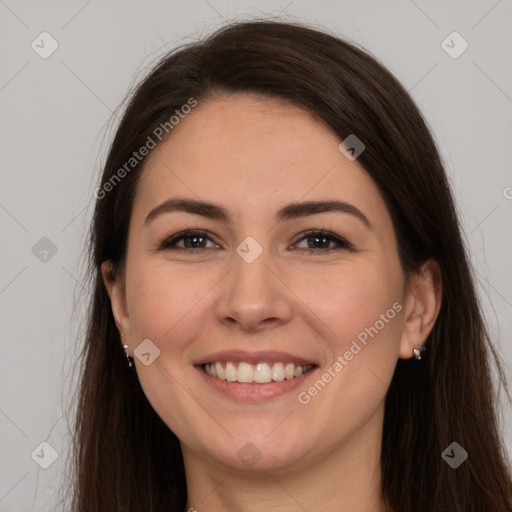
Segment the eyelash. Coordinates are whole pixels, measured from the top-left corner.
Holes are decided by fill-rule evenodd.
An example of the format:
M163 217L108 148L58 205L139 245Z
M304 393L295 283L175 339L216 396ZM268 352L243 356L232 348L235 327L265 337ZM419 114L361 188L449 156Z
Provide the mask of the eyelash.
M330 253L334 251L347 250L353 250L353 246L348 242L342 238L329 232L321 230L312 230L303 234L303 236L295 243L298 243L309 238L320 238L337 243L340 247L324 249L318 248L306 248L294 249L298 251L305 251L312 255L317 255L320 253ZM197 252L197 249L186 247L177 247L177 242L189 238L205 238L211 240L207 232L196 230L186 230L188 231L181 232L168 238L163 241L157 250L159 251L179 249L189 252ZM199 248L199 250L206 251L211 250L210 248Z

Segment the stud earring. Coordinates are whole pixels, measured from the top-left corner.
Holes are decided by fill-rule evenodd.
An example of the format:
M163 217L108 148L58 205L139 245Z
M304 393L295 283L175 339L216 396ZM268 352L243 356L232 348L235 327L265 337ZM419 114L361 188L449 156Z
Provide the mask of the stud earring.
M421 360L422 358L422 354L425 350L425 346L420 341L419 346L419 348L414 348L413 351L413 355L416 360Z

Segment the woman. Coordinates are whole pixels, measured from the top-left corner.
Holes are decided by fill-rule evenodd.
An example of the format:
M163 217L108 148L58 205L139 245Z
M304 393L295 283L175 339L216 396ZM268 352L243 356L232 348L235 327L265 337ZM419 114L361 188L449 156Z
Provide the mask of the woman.
M230 24L203 41L182 47L163 58L134 92L113 141L98 190L91 240L94 293L86 340L77 420L75 507L77 511L289 510L328 511L512 511L512 488L507 456L498 432L490 361L502 372L484 326L453 200L439 155L425 122L405 90L374 58L347 42L303 25L266 21Z

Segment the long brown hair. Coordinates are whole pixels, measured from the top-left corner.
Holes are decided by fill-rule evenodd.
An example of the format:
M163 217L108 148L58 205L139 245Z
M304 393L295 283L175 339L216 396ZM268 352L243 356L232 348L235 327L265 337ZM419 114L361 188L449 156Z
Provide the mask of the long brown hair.
M74 438L73 509L77 512L129 512L184 511L187 495L183 461L178 439L155 412L144 395L135 371L127 366L100 271L101 262L112 261L114 276L122 276L131 211L138 180L146 158L115 180L136 149L143 147L158 128L193 97L199 104L218 94L249 92L292 102L317 114L342 140L354 133L367 147L358 160L377 184L391 214L398 242L400 259L405 274L414 273L427 258L435 258L441 267L443 284L442 306L422 360L399 360L386 398L381 460L383 500L396 512L512 512L512 487L507 455L498 428L497 396L492 377L493 363L501 383L505 381L500 363L485 328L453 199L439 154L427 125L408 93L389 72L362 48L304 24L264 20L230 23L203 40L181 46L163 57L132 93L108 153L97 198L90 240L90 273L93 289L85 341L81 358L81 377ZM454 441L469 453L467 460L455 470L440 455Z

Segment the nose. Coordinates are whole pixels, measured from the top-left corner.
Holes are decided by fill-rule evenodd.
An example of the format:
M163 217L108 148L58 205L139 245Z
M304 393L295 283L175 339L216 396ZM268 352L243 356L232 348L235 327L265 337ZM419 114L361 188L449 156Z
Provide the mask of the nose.
M264 251L253 263L248 263L235 252L233 259L234 266L222 282L215 305L215 311L218 321L232 328L236 327L241 330L255 332L264 330L271 326L276 327L288 323L292 317L293 305L293 294L280 275L268 252Z

